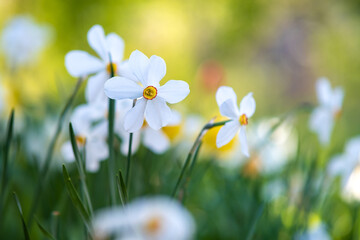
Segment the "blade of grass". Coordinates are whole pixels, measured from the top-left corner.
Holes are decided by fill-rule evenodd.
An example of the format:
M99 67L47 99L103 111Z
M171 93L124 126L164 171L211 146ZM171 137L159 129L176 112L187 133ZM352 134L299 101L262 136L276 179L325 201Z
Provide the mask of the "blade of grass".
M55 239L50 232L49 232L42 226L40 222L36 219L36 222L38 227L45 237L49 238L50 239L55 240Z
M79 78L77 82L71 95L67 101L58 119L57 127L54 135L51 141L47 151L44 164L39 175L38 183L37 183L34 194L34 199L31 206L28 221L28 225L31 226L33 218L39 203L42 193L50 165L51 165L52 158L55 146L58 138L61 132L63 124L65 117L73 102L80 87L83 80L82 78Z
M77 165L80 176L80 180L87 205L88 208L87 208L91 216L93 215L93 209L91 200L86 182L86 176L83 165L83 161L81 159L81 155L78 148L76 140L74 131L71 123L69 123L69 130L70 138L72 146L73 151Z
M0 196L0 216L2 216L3 202L4 204L5 200L7 194L5 194L7 186L8 179L7 175L8 169L7 171L8 165L9 151L10 149L13 132L14 120L14 110L12 110L8 121L6 137L5 142L3 149L3 153L2 160L3 161L2 168L2 176Z
M260 207L257 212L254 220L251 227L249 232L246 238L246 240L250 240L253 239L255 232L256 229L259 221L263 213L265 206L264 202Z
M64 164L63 167L63 175L65 183L67 189L71 200L73 204L78 211L84 223L87 228L89 233L91 234L90 216L79 196L79 195L74 186L66 168Z
M30 235L28 229L28 228L24 219L24 218L21 205L19 200L15 192L13 192L13 196L18 210L21 218L23 231L24 233L24 239L26 240L30 240Z
M119 169L119 174L115 177L117 177L117 184L120 198L123 206L124 205L127 203L127 194L126 185L125 185L121 171Z

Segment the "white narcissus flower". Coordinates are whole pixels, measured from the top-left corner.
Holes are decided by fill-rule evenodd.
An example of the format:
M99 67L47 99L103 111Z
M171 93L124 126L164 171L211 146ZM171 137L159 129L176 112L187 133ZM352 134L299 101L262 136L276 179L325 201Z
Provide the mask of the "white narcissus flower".
M187 240L192 239L195 229L194 220L188 211L179 203L171 198L157 196L159 197L144 198L136 200L121 208L113 208L99 212L96 215L93 222L94 232L95 236L100 238L111 237L115 237L115 239L139 239L166 240L170 239L175 240Z
M171 111L167 104L168 103L173 104L181 101L190 93L189 86L186 82L178 80L171 80L167 82L161 87L159 83L166 73L166 65L164 60L160 57L154 55L149 58L136 49L130 56L128 64L134 77L114 77L106 81L104 88L107 96L113 99L137 99L136 104L126 115L124 121L124 127L127 132L135 132L141 128L145 119L149 126L154 130L158 130L162 127L166 126L171 118Z
M30 64L34 63L42 49L50 42L52 32L52 28L47 25L42 25L35 23L31 17L27 16L17 16L10 20L6 25L2 33L1 40L2 50L5 55L7 63L10 67L16 67L19 65L23 65Z
M217 147L219 148L230 142L234 138L240 129L239 139L241 146L242 151L245 156L249 157L249 153L247 141L246 136L246 126L248 123L248 119L255 113L256 105L254 98L252 93L248 93L242 100L240 103L240 107L238 110L237 103L237 97L234 91L231 87L221 86L217 91L216 96L216 100L219 107L222 115L230 118L230 121L225 124L220 130L217 136L216 143Z
M360 137L355 137L348 141L345 148L345 152L332 158L328 166L328 172L332 177L340 176L343 193L346 199L353 199L360 200L360 192L358 188L360 181L359 175L360 159Z
M102 100L106 99L103 89L105 81L110 78L113 69L114 74L121 74L122 69L126 68L126 64L122 62L124 50L124 40L115 33L111 33L105 36L103 28L99 25L94 25L88 32L87 36L88 42L91 47L100 57L100 59L97 58L84 51L77 50L71 51L65 56L65 66L70 74L75 77L80 77L95 74L95 75L89 78L88 81L85 92L85 96L88 102L94 102L101 98Z
M108 148L106 140L108 135L108 123L107 118L108 114L107 101L98 101L94 103L81 105L76 108L71 118L71 120L75 134L76 140L80 149L85 147L86 157L86 169L89 171L94 172L99 169L99 162L108 158ZM115 127L114 127L116 134L124 130L121 129L122 121L125 112L132 108L132 100L122 100L116 102L115 117ZM67 141L62 147L61 152L66 161L74 161L75 159L70 141Z
M337 87L332 90L329 80L326 78L320 78L316 84L316 89L319 105L313 112L310 117L309 124L309 128L318 135L319 140L322 145L326 145L329 144L334 124L334 120L340 116L341 112L342 104L344 96L344 92L341 87Z

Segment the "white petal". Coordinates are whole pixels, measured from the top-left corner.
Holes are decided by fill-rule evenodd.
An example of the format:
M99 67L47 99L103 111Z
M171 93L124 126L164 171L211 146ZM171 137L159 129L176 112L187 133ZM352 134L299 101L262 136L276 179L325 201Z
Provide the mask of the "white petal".
M73 50L66 54L65 59L65 64L66 68L70 75L74 77L76 77L85 76L102 70L105 69L105 65L102 61L86 52L77 50Z
M167 125L171 117L171 111L164 100L160 98L156 98L148 101L147 106L145 112L145 118L150 127L154 129L154 130L158 130L162 127Z
M241 146L241 149L243 153L246 157L247 157L251 156L249 155L249 151L247 141L246 132L246 128L245 126L241 126L240 131L239 138Z
M256 105L255 101L253 97L253 93L251 92L250 92L243 98L240 104L240 115L244 114L249 118L255 113Z
M158 96L162 97L167 102L171 104L177 103L183 100L190 93L189 86L185 81L177 80L170 80L165 84L158 89Z
M169 121L168 127L169 126L173 126L178 125L180 124L182 120L182 116L181 115L178 111L174 110L170 111L172 112L172 115Z
M87 36L89 45L91 46L104 61L107 62L109 61L108 50L106 43L104 31L101 25L94 25L88 32Z
M125 116L124 121L124 127L125 131L130 132L135 132L139 130L142 126L143 125L145 108L146 108L148 100L147 100L143 98L138 100L137 99L136 105L130 110L129 110Z
M61 153L63 157L67 162L71 162L75 161L75 157L73 151L72 146L70 141L67 141L69 142L65 142L62 146L61 149Z
M118 68L118 74L120 77L124 77L134 81L137 82L139 81L132 71L131 66L130 68L129 60L126 60L121 62Z
M121 77L114 77L106 81L104 86L105 94L110 98L119 100L122 99L135 99L141 97L143 94L143 88L135 82L129 79Z
M333 93L332 102L332 106L335 112L341 110L342 106L342 104L344 96L344 90L340 87L338 87L334 89Z
M144 145L152 151L157 154L161 154L163 153L169 148L170 144L169 140L165 134L160 130L154 130L148 127L144 131L144 137L143 141Z
M219 87L216 93L216 100L219 107L220 107L222 103L228 99L232 99L235 104L237 103L237 97L234 91L231 87L224 86L220 86L222 87Z
M224 116L228 117L235 120L239 120L238 119L240 115L235 102L234 103L233 99L228 99L220 105L220 113Z
M324 77L321 78L316 81L316 90L319 103L323 105L328 105L331 103L332 93L332 89L330 83L328 79Z
M94 140L90 140L90 141L86 143L86 167L87 171L91 172L95 172L98 171L99 167L99 162L106 159L109 156L108 147L105 141L105 139L96 139Z
M107 79L108 79L108 74L104 71L102 71L97 74L89 78L86 86L85 93L85 97L88 102L91 103L95 102L96 100L105 95L104 90L104 84Z
M231 141L236 135L240 127L240 123L237 121L229 121L222 127L221 128L217 135L216 140L216 146L219 148L225 145Z
M148 71L148 76L147 81L148 79L147 85L155 86L155 87L159 86L159 83L161 79L165 76L166 72L166 64L164 60L161 57L154 55L150 57L150 61Z
M147 83L148 70L150 61L147 56L146 56L141 52L139 50L134 50L130 56L129 61L129 62L132 73L136 76L136 80L142 83L144 87L148 86Z
M123 58L124 52L124 43L123 39L116 34L115 33L111 33L106 36L107 47L108 46L111 57L112 62L119 63L120 63Z
M317 133L319 140L322 145L327 145L330 141L330 139L334 123L333 116L332 112L326 107L320 107L315 109L312 113L310 117L309 123L309 127L313 132Z

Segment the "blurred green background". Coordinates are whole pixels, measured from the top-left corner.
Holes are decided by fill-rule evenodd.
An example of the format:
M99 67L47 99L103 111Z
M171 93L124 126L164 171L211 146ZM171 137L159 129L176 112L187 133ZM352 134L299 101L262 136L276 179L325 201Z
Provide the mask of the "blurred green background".
M20 68L16 75L10 72L4 60L4 56L0 56L0 76L13 94L6 100L8 108L2 114L2 119L8 116L10 107L15 107L18 114L25 113L29 122L36 122L42 127L45 116L58 114L76 81L67 72L64 65L65 54L71 50L79 49L95 54L87 43L86 35L91 26L98 24L102 25L106 33L115 32L125 40L125 60L133 50L138 49L148 56L155 55L161 56L167 63L167 74L164 80L176 79L189 81L191 92L188 98L174 107L185 113L201 114L207 119L218 113L215 97L216 88L221 85L232 86L240 99L250 91L254 92L257 105L255 118L275 116L291 110L305 102L317 103L315 92L315 81L320 77L325 76L329 78L333 86L343 86L345 90L343 115L334 128L331 154L341 152L347 139L360 133L359 91L360 87L360 3L356 0L341 1L281 0L270 1L264 0L183 0L179 1L171 0L144 1L136 0L101 0L0 0L0 31L12 17L19 15L28 15L34 18L37 23L52 25L52 40L34 65ZM213 168L204 182L218 184L223 181L221 189L226 192L232 177L223 179ZM278 217L274 224L282 225L289 216L293 217L293 208L281 213L281 202L272 213ZM198 211L201 220L203 212L195 209L196 203L204 197L214 194L211 189L207 189L195 196L189 207ZM207 232L202 232L202 236L216 238L222 227L237 228L224 220L224 225ZM349 218L352 213L343 203L338 203L336 211ZM244 180L237 186L240 190L249 185L256 191L259 182L248 182ZM34 170L30 170L23 176L18 172L19 183L36 175ZM308 125L307 117L300 118L297 124L300 129L306 129ZM245 191L243 196L248 196L248 202L256 201L249 191ZM278 239L289 239L289 234L279 231ZM61 189L62 183L53 180L51 187ZM82 91L76 100L78 104L84 102L84 95ZM216 202L209 202L208 210L217 206ZM49 206L42 209L43 215L52 210ZM307 143L309 137L304 140L304 146L313 144L313 139ZM22 190L24 195L31 195L31 190ZM51 179L61 178L61 174L57 173ZM270 229L265 230L264 236L269 236ZM222 213L221 219L229 217L226 213ZM247 221L242 227L246 228L251 224ZM345 221L343 229L350 228ZM58 193L52 198L57 198L62 193ZM51 193L47 192L47 196L51 198ZM231 206L225 211L231 211ZM228 238L234 237L229 233Z

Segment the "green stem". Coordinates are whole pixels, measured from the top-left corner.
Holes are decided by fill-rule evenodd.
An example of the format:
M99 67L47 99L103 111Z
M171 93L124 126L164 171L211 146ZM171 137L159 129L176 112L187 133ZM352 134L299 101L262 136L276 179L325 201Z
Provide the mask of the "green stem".
M116 203L115 188L115 177L114 175L116 167L115 168L114 147L113 145L114 141L114 132L115 110L115 105L116 103L114 99L109 99L108 116L108 148L109 152L108 173L109 180L110 196L111 204L113 207ZM110 67L111 71L110 78L114 77L115 75L111 58L111 55L109 55L110 63Z
M46 182L46 179L52 159L53 154L56 143L59 136L61 132L63 124L66 114L70 108L80 87L83 80L82 78L79 78L73 91L62 111L59 117L57 125L56 131L51 141L45 158L45 162L41 170L36 188L34 194L34 199L32 203L29 215L28 221L28 225L30 228L32 223L33 217L34 215L38 206L39 202L44 186Z
M174 189L172 193L172 197L175 197L177 193L179 187L181 183L186 170L187 169L193 156L201 142L206 130L210 129L214 127L221 126L231 120L225 120L227 121L223 121L215 123L209 123L204 126L197 137L191 149L188 154L184 164L181 171L178 179Z
M129 145L127 159L126 178L125 176L125 183L126 189L128 189L129 181L131 162L132 149L133 133L130 133L129 138Z

